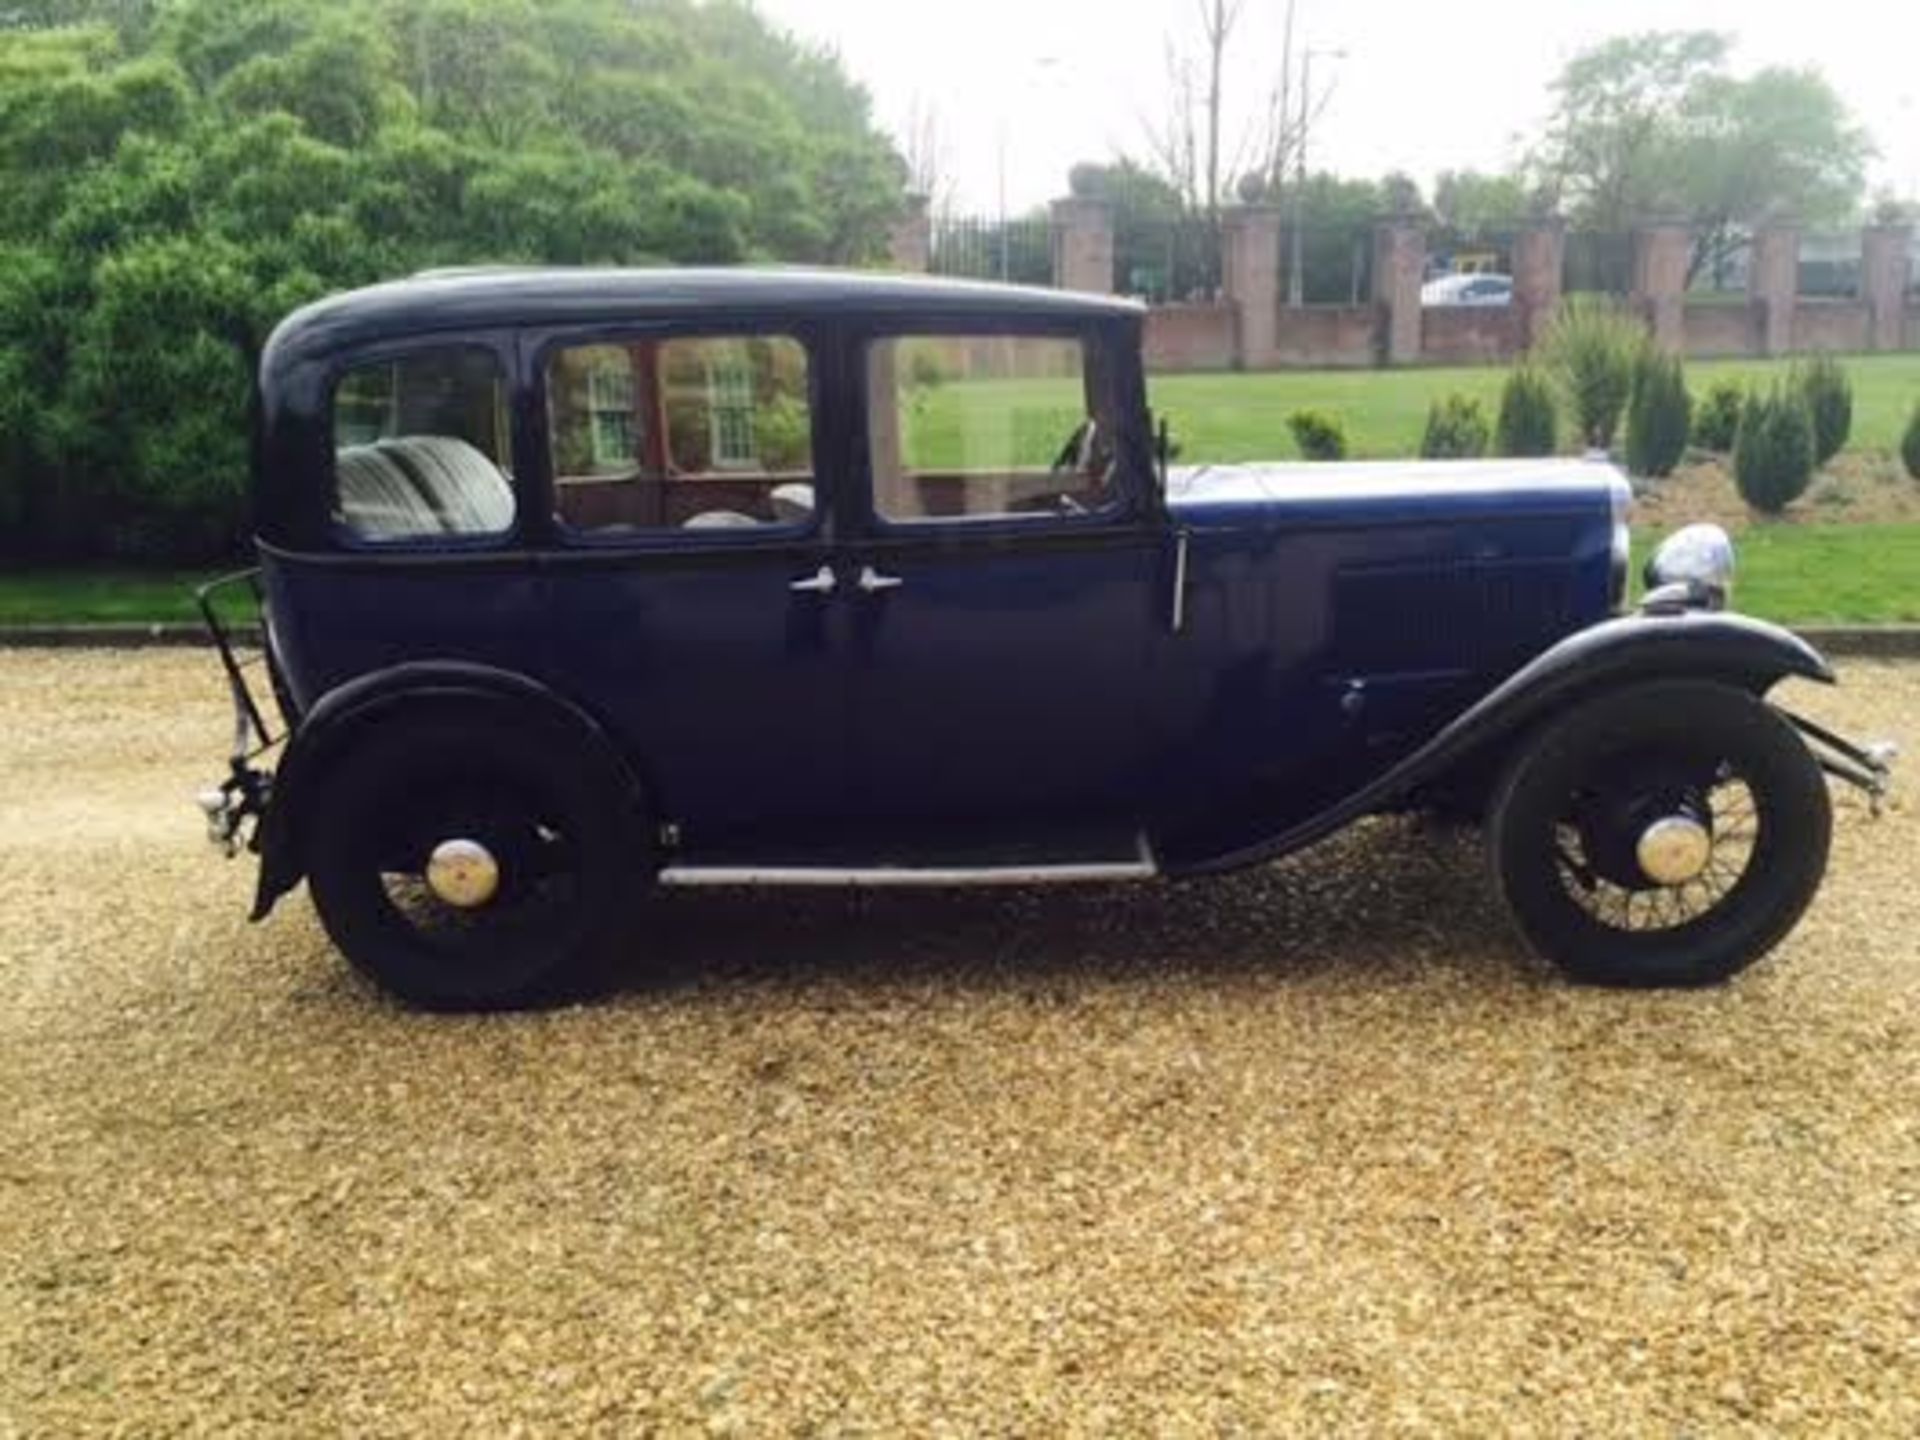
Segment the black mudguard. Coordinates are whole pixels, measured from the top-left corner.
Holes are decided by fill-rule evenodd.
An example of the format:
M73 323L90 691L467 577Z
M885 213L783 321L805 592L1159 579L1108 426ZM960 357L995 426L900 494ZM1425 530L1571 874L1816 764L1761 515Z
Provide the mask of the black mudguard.
M305 877L304 816L329 767L366 727L425 706L444 704L504 706L566 727L607 762L611 773L626 777L636 795L640 784L618 746L594 718L541 683L518 673L466 662L445 661L408 663L361 676L326 693L301 718L273 775L269 797L252 846L260 854L260 870L251 920L263 920L279 899Z
M1798 677L1830 684L1836 679L1824 658L1804 640L1781 627L1740 615L1695 610L1675 615L1634 615L1609 620L1567 637L1529 662L1381 777L1315 817L1261 842L1184 866L1180 874L1217 873L1269 861L1314 843L1362 816L1393 808L1444 779L1501 754L1516 737L1589 694L1649 680L1679 678L1712 680L1763 694L1784 678Z

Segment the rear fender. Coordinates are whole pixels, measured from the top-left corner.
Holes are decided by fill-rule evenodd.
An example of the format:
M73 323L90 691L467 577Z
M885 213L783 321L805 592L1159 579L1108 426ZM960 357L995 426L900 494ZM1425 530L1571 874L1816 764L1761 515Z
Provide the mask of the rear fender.
M528 676L483 665L451 661L410 663L361 676L324 694L299 722L273 775L270 794L254 843L261 862L252 920L263 920L280 898L305 876L304 821L331 767L370 726L441 705L504 707L526 717L530 723L559 726L604 763L637 800L642 788L632 766L602 726L584 710Z
M1188 866L1185 873L1212 873L1264 862L1309 845L1362 816L1393 807L1447 779L1503 759L1515 739L1590 694L1656 679L1681 678L1716 681L1763 695L1781 680L1795 676L1831 685L1835 678L1823 656L1796 635L1769 623L1727 613L1687 612L1677 615L1620 617L1577 632L1545 651L1469 708L1418 750L1330 809L1270 839Z

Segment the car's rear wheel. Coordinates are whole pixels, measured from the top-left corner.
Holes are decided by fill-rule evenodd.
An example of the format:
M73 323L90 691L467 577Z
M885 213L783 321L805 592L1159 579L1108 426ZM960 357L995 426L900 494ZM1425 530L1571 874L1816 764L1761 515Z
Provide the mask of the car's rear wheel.
M442 713L395 719L370 732L326 774L308 835L308 876L317 909L330 937L355 967L407 1002L433 1009L495 1009L547 1001L579 978L610 932L619 905L642 868L638 807L617 775L561 727L488 713Z
M1753 963L1785 937L1809 905L1825 871L1831 832L1830 804L1822 772L1797 732L1762 701L1742 690L1701 682L1650 683L1577 707L1539 734L1510 765L1490 804L1488 846L1496 881L1525 940L1576 980L1624 986L1694 986L1722 981Z

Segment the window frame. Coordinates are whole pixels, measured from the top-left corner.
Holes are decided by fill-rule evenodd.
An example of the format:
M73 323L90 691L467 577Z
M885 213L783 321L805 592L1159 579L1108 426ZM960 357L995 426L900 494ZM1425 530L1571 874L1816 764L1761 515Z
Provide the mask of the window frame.
M521 444L523 425L517 402L519 379L511 338L492 332L452 332L441 334L425 333L398 340L360 347L335 356L322 378L319 423L322 455L320 494L323 532L333 548L364 554L447 552L497 552L517 548L525 536L530 490L526 482ZM339 518L340 482L335 428L339 388L355 372L382 366L392 367L418 357L451 351L473 351L487 356L495 369L498 418L505 423L506 456L501 460L488 457L500 469L513 501L513 515L507 528L480 533L429 533L381 538L364 535Z
M1137 444L1126 421L1129 411L1124 360L1127 348L1110 324L1012 314L985 314L977 316L893 317L864 327L850 338L848 374L858 475L857 524L872 538L934 542L946 539L1043 539L1137 527L1148 519ZM1082 514L1038 512L1021 514L896 519L885 516L876 505L876 465L872 448L873 420L869 379L873 348L880 342L928 338L1013 338L1075 342L1083 349L1082 380L1105 387L1105 401L1117 419L1111 502Z
M829 452L822 419L830 400L828 346L820 331L785 317L774 319L744 315L715 315L699 317L632 317L530 328L522 332L530 456L537 461L541 483L555 511L542 535L547 545L566 552L683 552L693 550L729 550L812 541L828 533L834 487L827 483L822 466ZM806 363L810 471L816 500L812 515L804 521L757 523L753 526L697 528L668 526L608 532L573 527L556 513L563 482L554 461L548 373L557 352L592 346L619 346L642 340L658 343L701 339L788 340L798 346Z

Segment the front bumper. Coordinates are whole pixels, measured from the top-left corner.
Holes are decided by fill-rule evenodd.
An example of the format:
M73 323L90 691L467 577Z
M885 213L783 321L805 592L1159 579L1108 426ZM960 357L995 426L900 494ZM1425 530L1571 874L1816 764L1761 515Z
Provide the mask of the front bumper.
M1893 766L1899 755L1899 746L1891 740L1870 741L1856 744L1793 712L1776 705L1775 710L1799 731L1823 770L1830 776L1851 785L1866 794L1871 812L1877 817L1892 784Z

